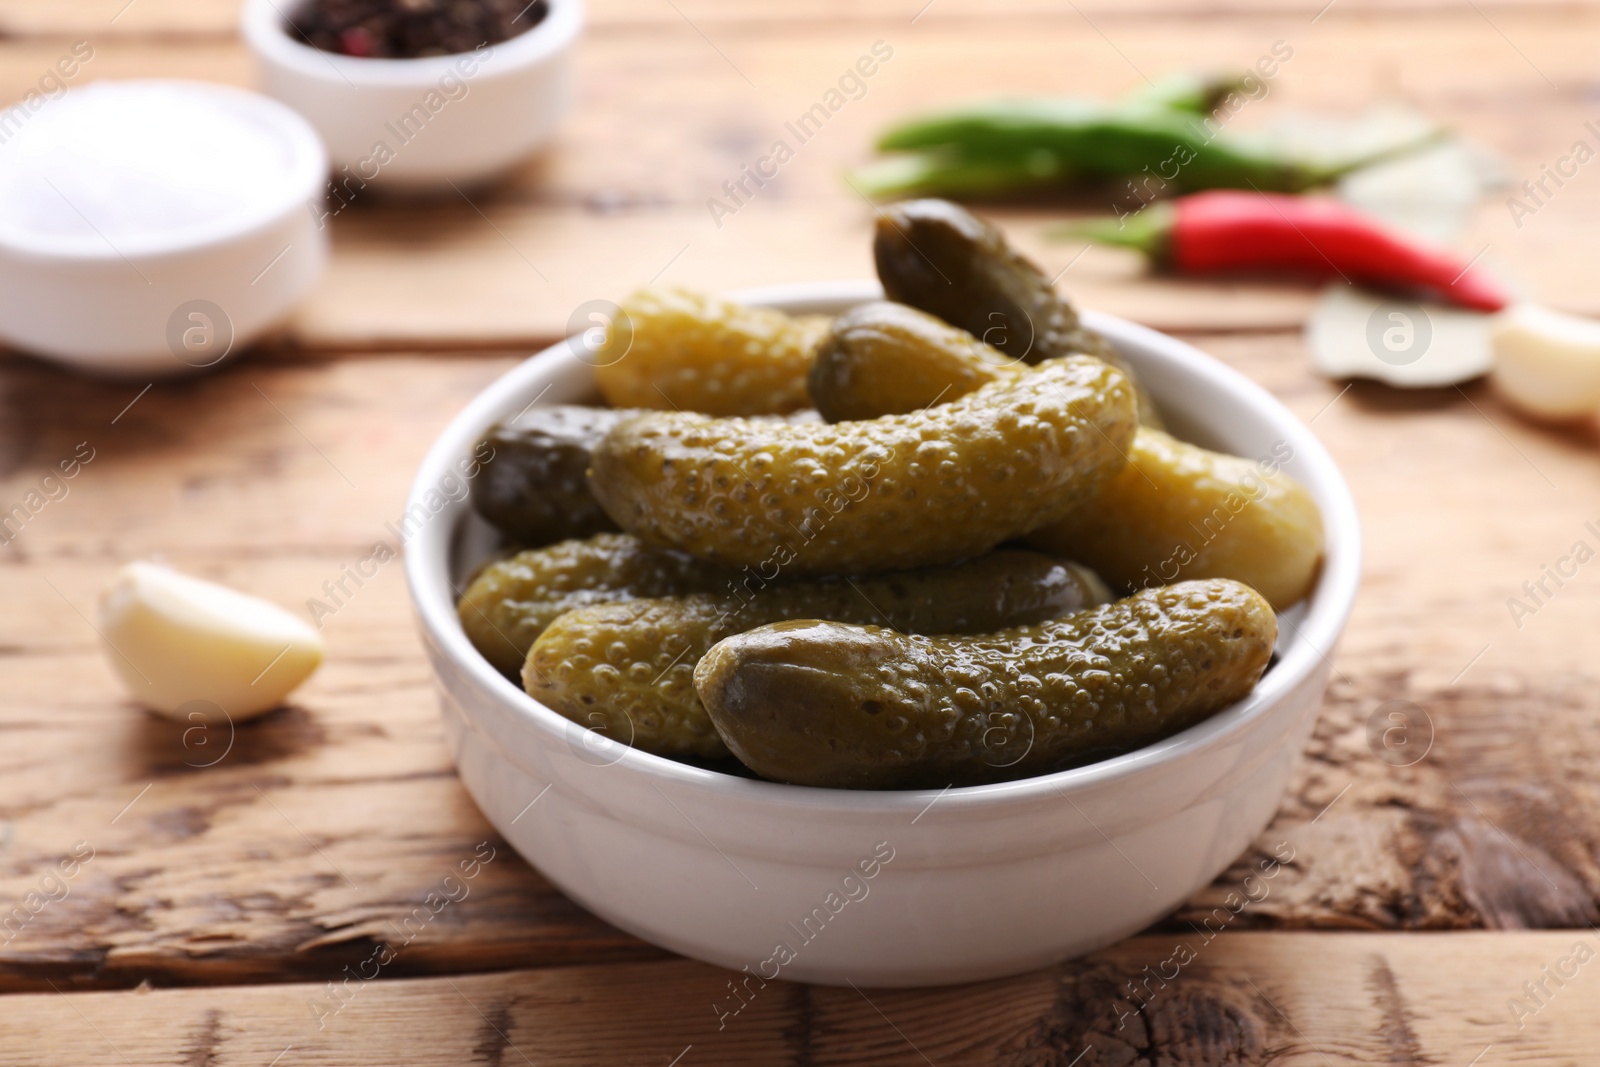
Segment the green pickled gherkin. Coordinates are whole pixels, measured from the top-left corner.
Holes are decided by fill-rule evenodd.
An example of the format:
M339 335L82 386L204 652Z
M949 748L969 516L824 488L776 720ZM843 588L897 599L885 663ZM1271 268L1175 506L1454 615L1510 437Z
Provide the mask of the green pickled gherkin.
M676 552L651 548L626 534L608 533L521 552L488 565L473 579L458 603L458 617L471 643L497 670L516 678L535 639L561 614L579 607L634 598L723 590L736 579L734 573Z
M1188 579L1229 578L1250 584L1280 611L1307 596L1315 580L1325 541L1320 510L1307 489L1281 470L1283 452L1254 461L1184 443L1153 427L1141 426L1128 450L1128 463L1090 500L1059 521L1042 526L1025 537L1030 545L1087 564L1113 584L1132 589ZM912 411L967 393L982 383L1015 379L1019 367L1003 364L962 337L947 338L897 305L872 303L841 317L821 349L810 379L814 402L822 413L843 412L856 419Z
M1029 367L924 312L887 301L864 304L839 317L819 350L808 381L813 404L826 420L867 419L916 411L955 400L990 382L1013 380L1026 373Z
M1091 571L1029 550L1000 550L955 566L845 579L740 588L739 592L640 599L576 609L551 621L532 646L523 673L524 688L531 696L568 718L638 748L663 756L724 757L729 754L702 707L693 685L694 668L706 651L723 638L762 625L788 619L820 619L880 624L915 633L979 633L1051 618L1110 600L1109 591Z
M1148 745L1202 721L1248 695L1270 662L1277 624L1270 605L1246 585L1221 579L1178 583L1052 621L976 636L930 637L837 622L795 621L761 627L726 639L710 649L695 671L695 686L714 725L734 755L763 778L800 785L865 789L920 789L1001 781L1047 773Z
M1076 311L1038 267L1014 250L999 229L948 200L922 199L893 204L881 210L875 228L874 255L878 275L888 299L928 312L965 331L1009 357L1031 364L1075 353L1093 354L1127 373L1138 396L1140 421L1160 427L1160 415L1131 368L1107 340L1082 325Z
M471 490L472 507L513 542L532 547L613 530L617 527L591 495L586 477L591 449L609 429L632 412L581 405L534 406L491 429L479 450L490 454Z
M925 410L858 422L798 425L658 412L623 420L594 449L590 487L617 524L647 541L718 563L780 568L794 576L872 573L945 563L979 554L1002 542L1062 518L1106 483L1121 467L1136 427L1132 390L1125 375L1097 359L1081 356L1052 360L1011 380L990 383L954 401Z
M1091 503L1026 537L1031 545L1090 563L1117 586L1146 587L1187 579L1230 578L1251 585L1280 611L1309 595L1317 576L1325 542L1320 508L1306 487L1278 469L1292 451L1252 460L1206 450L1153 429L1141 428L1130 449L1128 465L1105 486Z
M783 414L808 406L805 380L815 346L830 321L824 316L791 316L776 310L744 306L725 299L674 289L645 289L624 301L600 348L590 357L601 394L612 407L678 410L721 416Z
M475 510L514 544L532 548L618 529L591 494L587 475L592 449L608 430L623 419L641 413L642 409L617 409L578 405L532 406L514 418L496 425L479 445L474 455L488 455L473 486L471 498ZM816 409L808 408L780 415L750 417L802 423L822 421Z
M819 347L807 381L812 402L827 422L869 419L917 410L967 394L987 382L1022 373L1028 366L981 342L966 331L904 304L874 302L858 306L836 318Z

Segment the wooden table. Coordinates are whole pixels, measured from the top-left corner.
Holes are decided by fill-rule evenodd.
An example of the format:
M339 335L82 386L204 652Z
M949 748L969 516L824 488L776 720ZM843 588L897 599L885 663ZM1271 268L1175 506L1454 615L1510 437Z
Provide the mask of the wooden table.
M329 661L287 708L236 732L231 749L137 710L118 689L91 626L97 589L122 561L154 557L297 608L384 538L427 442L471 395L564 328L574 307L654 281L712 288L869 275L869 207L838 179L887 120L915 108L999 89L1112 93L1185 65L1245 66L1281 39L1294 49L1259 109L1344 110L1396 96L1454 124L1505 158L1517 183L1592 135L1600 9L1591 4L1324 0L821 0L805 7L718 0L599 0L581 49L579 106L552 151L495 190L411 204L366 198L335 220L333 268L280 341L212 375L181 382L94 383L25 357L0 357L0 505L8 509L84 442L94 457L0 554L0 912L45 901L0 938L0 1062L8 1064L858 1064L1591 1063L1599 1034L1600 724L1595 637L1600 571L1580 570L1518 626L1507 601L1580 540L1600 546L1600 448L1593 428L1554 430L1519 421L1484 385L1410 393L1324 381L1309 370L1299 330L1313 296L1305 288L1153 282L1123 253L1090 251L1062 279L1076 299L1188 337L1263 384L1312 424L1346 471L1366 521L1365 583L1313 741L1282 810L1255 848L1295 855L1267 892L1206 942L1195 927L1237 893L1248 857L1155 930L1080 962L971 988L890 992L775 985L722 1030L713 1009L727 976L622 935L565 899L493 835L454 777L398 565L388 565L325 624ZM0 99L16 100L79 38L95 50L80 79L160 75L250 83L229 0L0 0ZM1600 167L1583 170L1518 227L1500 197L1485 203L1467 238L1550 305L1600 314ZM757 197L717 225L705 204L879 40L894 56ZM344 979L453 866L486 840L495 856L476 881L372 982ZM1395 700L1412 704L1420 760L1400 767L1373 754L1367 722ZM1068 266L1081 249L1040 240L1047 211L996 214L1051 271ZM1136 1006L1130 992L1183 942L1197 959Z

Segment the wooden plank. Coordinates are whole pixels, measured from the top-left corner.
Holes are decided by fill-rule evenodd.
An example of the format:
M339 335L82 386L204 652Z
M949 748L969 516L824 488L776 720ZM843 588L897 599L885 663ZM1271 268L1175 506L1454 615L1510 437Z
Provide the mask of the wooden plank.
M306 601L390 534L415 464L443 422L516 357L466 353L450 359L386 355L300 363L245 361L210 377L152 386L89 383L27 360L0 367L0 496L8 508L86 440L96 457L0 551L0 689L0 901L8 912L81 840L97 850L70 891L0 948L0 989L266 980L329 975L358 959L482 840L502 850L473 894L399 956L395 974L425 974L655 954L569 903L495 841L452 775L398 566L386 566L324 625L330 660L288 709L240 730L232 752L209 768L225 739L194 736L134 709L121 695L88 623L97 589L123 560L152 556L306 611ZM1240 925L1406 929L1583 925L1600 890L1594 670L1585 638L1600 601L1595 584L1574 579L1518 629L1505 603L1600 518L1591 439L1520 423L1484 389L1398 394L1362 385L1345 392L1312 376L1294 335L1199 338L1213 353L1267 386L1314 426L1347 472L1367 524L1366 586L1337 662L1337 679L1312 748L1278 820L1257 843L1264 853L1286 844L1297 857ZM1435 740L1425 759L1407 768L1382 762L1367 741L1366 722L1390 700L1410 701L1428 715ZM1199 922L1244 883L1241 866L1172 920L1175 931Z
M120 694L90 628L97 590L121 560L152 556L281 602L297 612L381 541L396 542L383 525L399 516L411 470L442 422L511 361L505 357L458 361L390 357L295 371L249 363L210 378L152 387L87 384L26 364L5 372L0 457L6 506L22 500L63 457L93 455L0 553L0 587L9 610L0 629L0 672L8 696L0 714L0 908L9 920L19 904L39 913L0 931L0 988L80 981L99 985L326 975L366 957L445 876L487 839L497 854L453 913L427 925L396 961L397 974L661 955L601 923L554 891L493 836L456 780L442 737L431 680L417 647L399 563L389 563L324 623L329 661L289 708L234 731L192 732L133 707ZM63 888L41 882L80 842L94 855ZM34 891L62 898L41 908Z
M532 345L561 331L571 307L653 279L709 287L866 275L869 208L835 181L884 121L912 108L991 89L996 68L1020 89L1114 92L1138 74L1093 30L1061 15L988 23L946 0L915 24L870 12L843 23L774 23L714 6L684 8L758 84L753 91L668 9L596 30L585 46L583 99L556 152L472 203L401 204L363 199L335 221L335 269L291 329L299 360L254 361L191 383L93 385L22 359L0 365L0 504L17 502L82 441L97 458L0 553L1 622L0 903L20 903L80 841L95 850L67 894L0 946L0 989L326 977L355 962L481 841L501 849L470 897L403 951L387 974L426 974L659 955L585 915L495 842L450 773L398 570L389 566L327 624L331 661L288 710L240 731L226 757L207 768L223 738L196 738L138 712L120 697L87 623L97 587L123 559L151 555L299 607L384 536L427 439L512 355L338 357L371 348ZM1072 266L1063 283L1086 303L1159 325L1266 333L1206 339L1215 352L1275 390L1325 437L1351 478L1369 525L1368 577L1322 723L1282 813L1257 848L1296 850L1269 897L1231 921L1239 926L1410 929L1581 925L1594 920L1597 874L1593 672L1583 640L1598 605L1580 574L1518 625L1507 604L1599 521L1591 434L1521 424L1481 388L1404 395L1360 385L1345 394L1309 374L1294 335L1310 297L1300 289L1146 282L1129 258L1095 251ZM1383 20L1344 2L1311 30L1285 12L1167 21L1090 13L1135 65L1160 72L1204 56L1245 63L1292 22L1298 55L1269 106L1350 107L1353 86L1386 86L1483 137L1529 176L1582 134L1587 105L1546 85L1585 85L1596 12L1586 7L1407 13ZM1585 174L1517 230L1501 202L1487 206L1473 238L1550 302L1596 311L1579 250L1594 244L1594 197ZM703 203L874 38L894 29L897 58L753 203L717 229ZM99 35L87 77L186 76L246 83L250 70L238 45L164 42ZM60 39L0 42L0 99L19 98L62 51ZM1416 705L1434 738L1425 758L1401 768L1368 730L1376 714L1380 739L1395 700ZM1010 209L1000 215L1052 271L1069 265L1078 249L1040 240L1047 212ZM1243 886L1243 864L1172 919L1173 933L1201 923ZM122 23L166 0L137 0ZM673 79L671 96L637 88ZM219 9L195 4L196 27Z
M1596 798L1588 770L1595 765L1593 663L1580 637L1600 609L1600 589L1581 572L1558 587L1543 568L1572 553L1578 540L1600 550L1600 495L1594 491L1594 427L1551 429L1518 419L1484 386L1408 393L1360 383L1337 397L1330 386L1307 387L1301 345L1264 338L1203 342L1287 399L1327 443L1352 486L1365 527L1364 586L1337 659L1329 697L1286 807L1256 846L1266 852L1287 843L1301 858L1252 921L1332 928L1542 927L1591 924L1600 890L1600 841L1586 812ZM1242 880L1248 860L1178 915L1178 924L1196 921ZM1526 582L1544 582L1544 593L1528 595Z
M352 981L347 989L313 985L9 996L0 1001L0 1046L17 1066L120 1061L139 1067L193 1065L409 1064L670 1065L960 1065L972 1067L1241 1064L1246 1065L1588 1063L1599 1035L1593 933L1415 935L1221 934L1208 943L1196 934L1135 939L1077 963L980 985L917 992L750 983L736 1015L729 972L686 962L620 965L433 979Z
M669 6L649 0L589 0L586 11L591 33L653 31L690 23L721 27L781 28L818 22L867 21L934 23L949 21L989 22L997 18L1060 14L1061 7L1050 0L1004 0L1000 3L984 3L979 0L917 0L872 0L866 3L832 0L799 8L782 5L750 4L735 0L688 0ZM213 38L231 35L236 30L238 0L76 0L70 4L52 0L0 0L0 32L13 37L86 35L98 38L151 36ZM1322 3L1297 0L1084 0L1075 7L1097 23L1156 18L1276 17L1304 22L1317 14ZM1340 0L1340 14L1406 11L1433 12L1457 8L1450 0L1413 0L1401 5L1378 0ZM1562 10L1573 6L1560 0L1502 0L1477 5L1493 16L1518 13L1532 7Z
M1075 15L985 21L853 22L730 31L715 49L687 23L593 33L581 49L579 106L550 151L492 189L417 203L361 194L333 220L335 255L330 273L291 325L291 342L315 350L530 346L561 334L576 307L596 297L615 299L650 281L711 289L868 276L871 208L839 179L842 171L867 159L874 131L908 112L1001 89L1035 91L1114 94L1139 83L1139 71L1159 73L1205 61L1220 67L1250 63L1279 38L1296 48L1265 101L1240 114L1242 126L1294 109L1344 112L1400 95L1506 156L1513 179L1535 178L1585 133L1590 109L1583 95L1550 87L1586 85L1591 58L1584 43L1600 31L1600 7L1496 11L1493 24L1465 8L1381 18L1339 6L1317 23L1251 15L1192 20L1128 19L1106 29L1114 46ZM1107 212L1108 199L1088 195L1067 208L1011 208L994 212L1041 263L1081 302L1170 330L1291 329L1303 322L1314 293L1299 285L1199 284L1147 278L1133 255L1043 240L1042 230L1065 213ZM1600 187L1582 171L1519 227L1501 194L1487 202L1460 249L1485 255L1543 302L1600 314L1581 251L1600 242ZM714 219L707 203L787 133L785 125L820 99L843 70L880 38L896 50L859 99L842 108L751 201L732 215ZM83 77L179 76L249 84L252 67L239 45L110 40L100 44ZM0 42L0 101L19 98L62 53L62 42ZM641 89L671 81L671 94Z
M1293 109L1346 113L1397 94L1505 154L1518 180L1569 149L1590 116L1582 99L1553 93L1540 71L1560 85L1584 84L1589 57L1576 41L1600 27L1600 10L1564 16L1509 16L1499 24L1539 66L1533 70L1483 19L1421 15L1376 23L1365 16L1306 29L1253 19L1138 24L1114 47L1081 22L1063 17L981 26L811 28L769 37L753 33L723 42L724 63L699 36L686 31L594 40L587 49L580 109L546 159L469 204L456 196L423 213L357 200L336 222L337 257L326 286L296 323L296 342L315 347L387 344L405 337L486 343L507 335L523 342L556 336L575 307L598 296L615 299L648 282L717 288L868 276L871 207L841 181L841 172L868 159L874 133L901 115L997 91L993 70L1005 69L1004 91L1115 93L1137 85L1140 71L1164 72L1192 65L1196 55L1219 67L1253 62L1276 38L1293 39L1296 52L1266 101L1238 120L1244 126ZM1149 278L1132 254L1046 241L1040 232L1065 209L1009 209L994 212L1050 273L1080 302L1167 329L1290 329L1304 321L1315 292L1299 285L1185 283ZM1600 187L1576 180L1518 229L1500 197L1486 204L1461 244L1466 256L1491 245L1487 258L1545 301L1575 310L1600 312L1575 252L1593 239ZM735 214L714 220L708 203L758 160L846 66L880 38L896 49L861 99L847 105ZM615 91L630 78L675 78L672 97ZM1109 198L1086 196L1065 211L1108 213ZM1420 40L1430 47L1399 53L1400 42Z
M145 36L202 38L228 36L234 34L241 0L74 0L70 4L45 0L0 0L0 34L9 38L46 37L78 37L98 44L108 40Z

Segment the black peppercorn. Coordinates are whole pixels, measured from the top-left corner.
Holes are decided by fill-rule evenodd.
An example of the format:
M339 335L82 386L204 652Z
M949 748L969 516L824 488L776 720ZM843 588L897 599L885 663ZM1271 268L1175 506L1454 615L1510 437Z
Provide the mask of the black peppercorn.
M484 45L494 45L524 33L542 21L548 13L550 0L333 0L309 0L291 14L288 27L291 34L324 51L365 58L409 58L466 53Z

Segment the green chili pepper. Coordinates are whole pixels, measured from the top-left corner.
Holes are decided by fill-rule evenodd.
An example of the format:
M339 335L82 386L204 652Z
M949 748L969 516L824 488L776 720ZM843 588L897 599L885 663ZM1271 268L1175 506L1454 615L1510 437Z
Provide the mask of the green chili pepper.
M853 184L870 195L994 195L1091 178L1128 178L1139 185L1132 191L1142 199L1190 190L1234 188L1297 192L1327 183L1348 172L1437 140L1440 130L1381 152L1330 161L1298 157L1258 140L1229 133L1209 114L1239 83L1222 79L1191 76L1157 83L1115 105L1079 99L1020 99L981 104L912 120L888 131L877 144L881 151L905 153L856 172Z
M1132 107L1157 107L1204 116L1212 115L1230 94L1246 90L1250 76L1239 74L1200 74L1185 72L1167 76L1133 91L1122 98L1122 105Z
M938 190L941 196L957 198L983 198L1015 193L1028 188L1049 188L1067 184L1079 176L1055 153L1045 149L1035 149L1009 156L993 153L986 158L972 158L957 151L935 150L897 154L853 171L849 181L861 191L874 196L897 196L922 190Z

